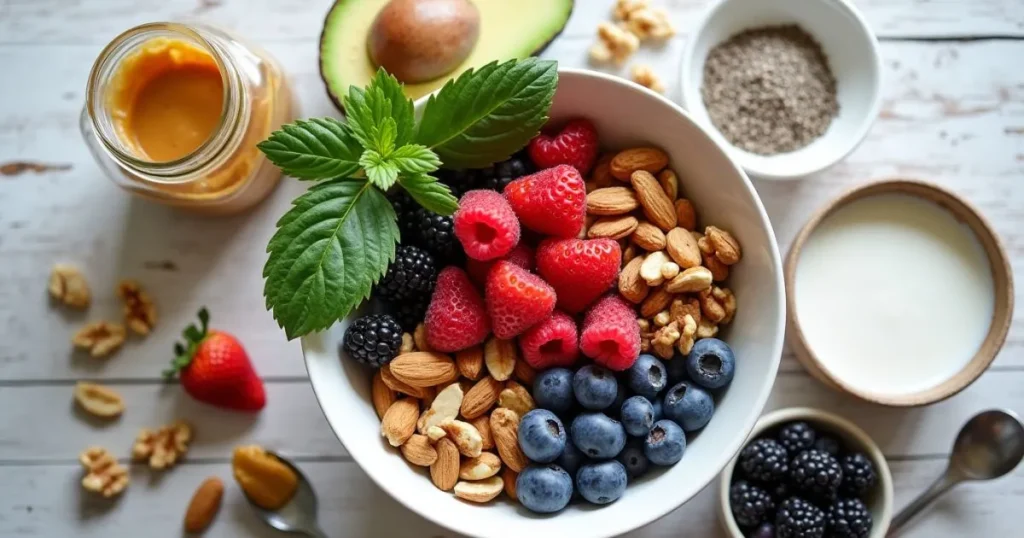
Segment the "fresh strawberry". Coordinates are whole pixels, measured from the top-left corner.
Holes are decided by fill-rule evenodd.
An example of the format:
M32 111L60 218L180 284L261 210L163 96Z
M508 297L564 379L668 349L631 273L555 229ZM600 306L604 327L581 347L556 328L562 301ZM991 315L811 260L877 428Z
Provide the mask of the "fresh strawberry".
M521 241L510 253L501 259L508 261L528 270L532 270L535 266L533 249ZM469 258L466 263L466 269L471 279L477 284L481 286L485 285L488 273L493 266L498 260L481 261Z
M460 206L453 216L454 231L468 257L479 260L492 260L507 255L520 240L520 224L509 204L501 194L490 190L471 190L460 199Z
M510 339L548 317L554 309L556 301L555 291L539 277L512 263L505 261L499 261L490 270L486 284L485 294L488 312L495 336L502 339Z
M505 196L523 226L540 233L561 237L575 237L583 226L586 210L586 188L582 177L576 169L568 165L560 165L519 179L509 184L504 191Z
M589 120L579 118L569 121L558 133L553 136L543 133L538 135L530 142L528 150L532 161L540 168L549 168L562 164L574 166L581 174L585 175L589 173L597 157L599 149L599 142L597 133L595 128Z
M190 325L184 331L185 342L175 344L175 357L172 361L170 369L163 373L168 379L178 375L185 391L197 400L222 408L243 411L259 411L265 406L266 400L264 385L254 370L246 352L238 340L226 332L208 329L209 315L205 307L198 312L200 326Z
M427 341L433 349L444 352L455 352L482 343L491 330L484 302L464 271L456 266L449 266L441 271L437 278L434 291L424 319Z
M565 367L573 366L579 356L578 335L576 323L570 316L563 312L556 310L546 319L535 325L523 333L519 338L519 342L524 358L529 365L538 369L544 369L558 366Z
M572 238L568 239L549 239L541 242L536 252L538 272L556 291L558 298L558 306L571 313L581 312L609 289L616 280L619 272L621 257L620 245L614 240L605 238L584 240Z
M632 306L616 294L609 294L597 302L586 314L581 333L580 348L583 353L611 370L620 371L627 369L636 361L640 351L641 340L636 314Z

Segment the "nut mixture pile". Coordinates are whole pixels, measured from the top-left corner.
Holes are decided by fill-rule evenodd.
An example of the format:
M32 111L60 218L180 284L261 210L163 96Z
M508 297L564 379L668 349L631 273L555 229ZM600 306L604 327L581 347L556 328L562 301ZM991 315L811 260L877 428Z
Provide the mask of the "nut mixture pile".
M662 42L674 36L676 32L665 9L651 7L648 0L618 0L613 9L612 15L615 22L600 22L597 28L597 42L593 44L589 51L590 61L597 63L613 63L621 66L638 50L642 42L650 41ZM632 81L659 93L665 93L665 86L650 66L643 64L635 64L631 70Z
M688 437L711 421L716 399L732 380L737 362L729 345L714 336L737 315L737 299L724 282L742 257L740 243L725 229L711 225L700 227L696 206L683 195L681 182L663 149L642 146L600 155L599 135L591 122L579 117L533 139L525 151L486 170L443 170L440 177L462 200L453 217L425 217L399 193L391 198L404 234L395 259L375 289L371 313L351 321L340 344L345 358L374 368L371 394L385 440L411 464L428 468L433 485L469 502L486 503L504 492L533 512L559 512L577 494L591 504L609 504L622 496L628 482L640 478L651 465L670 466L682 459Z

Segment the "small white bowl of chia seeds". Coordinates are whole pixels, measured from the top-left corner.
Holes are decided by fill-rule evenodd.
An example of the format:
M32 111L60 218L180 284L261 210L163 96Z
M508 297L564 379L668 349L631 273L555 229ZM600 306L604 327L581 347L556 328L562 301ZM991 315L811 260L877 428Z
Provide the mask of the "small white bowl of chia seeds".
M691 35L684 53L681 76L683 105L696 121L709 130L713 138L752 176L765 179L795 179L818 172L844 159L864 138L880 110L881 65L876 38L859 12L846 0L720 0L707 10Z

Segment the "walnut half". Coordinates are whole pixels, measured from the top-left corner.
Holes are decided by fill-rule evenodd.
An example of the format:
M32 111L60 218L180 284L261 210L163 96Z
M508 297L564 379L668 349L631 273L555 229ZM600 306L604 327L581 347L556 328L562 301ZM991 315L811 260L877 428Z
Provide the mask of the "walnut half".
M90 447L80 454L79 461L85 469L86 473L81 482L84 489L101 495L108 498L118 495L123 492L129 482L128 470L117 461L106 449L99 447Z
M51 271L48 287L50 295L56 300L60 301L66 305L74 308L83 309L89 306L91 299L90 289L83 275L76 267L65 264L55 264Z
M126 324L135 334L146 335L151 331L157 320L156 310L153 302L137 281L125 279L119 283L117 293L124 303L123 308Z
M93 358L106 357L121 347L125 340L126 331L124 325L103 321L89 322L72 336L72 344L76 347L88 350Z
M132 449L132 458L139 461L147 461L151 469L162 470L171 467L186 454L192 435L191 427L186 423L178 421L156 431L145 429L140 430Z

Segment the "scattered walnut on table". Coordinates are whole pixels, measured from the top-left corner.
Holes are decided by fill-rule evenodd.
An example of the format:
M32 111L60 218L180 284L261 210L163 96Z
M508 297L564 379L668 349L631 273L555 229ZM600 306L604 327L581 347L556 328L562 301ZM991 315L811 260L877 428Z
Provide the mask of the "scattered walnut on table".
M141 429L132 448L132 458L138 461L147 461L151 469L162 470L171 467L187 453L189 444L192 438L192 429L186 422L178 421L154 431L149 429Z
M79 455L79 460L86 471L81 483L85 490L96 493L108 498L118 495L124 491L129 482L128 469L120 464L116 460L106 449L99 447L89 447Z
M638 50L640 42L638 37L625 29L607 22L600 22L597 29L598 40L589 51L590 59L595 62L602 63L611 61L617 64L622 64Z
M59 263L54 265L51 271L48 287L50 295L55 299L70 307L81 309L88 307L91 301L91 293L87 282L82 274L76 267L66 264Z
M118 323L101 321L87 323L72 336L72 344L76 347L88 350L91 356L95 358L106 357L121 347L125 340L126 331L124 326Z
M155 325L157 318L155 306L150 298L137 281L128 279L120 280L117 292L123 303L123 309L126 325L135 333L139 335L147 335Z
M632 80L636 83L658 93L664 94L666 90L665 85L650 66L643 64L639 64L632 67Z

